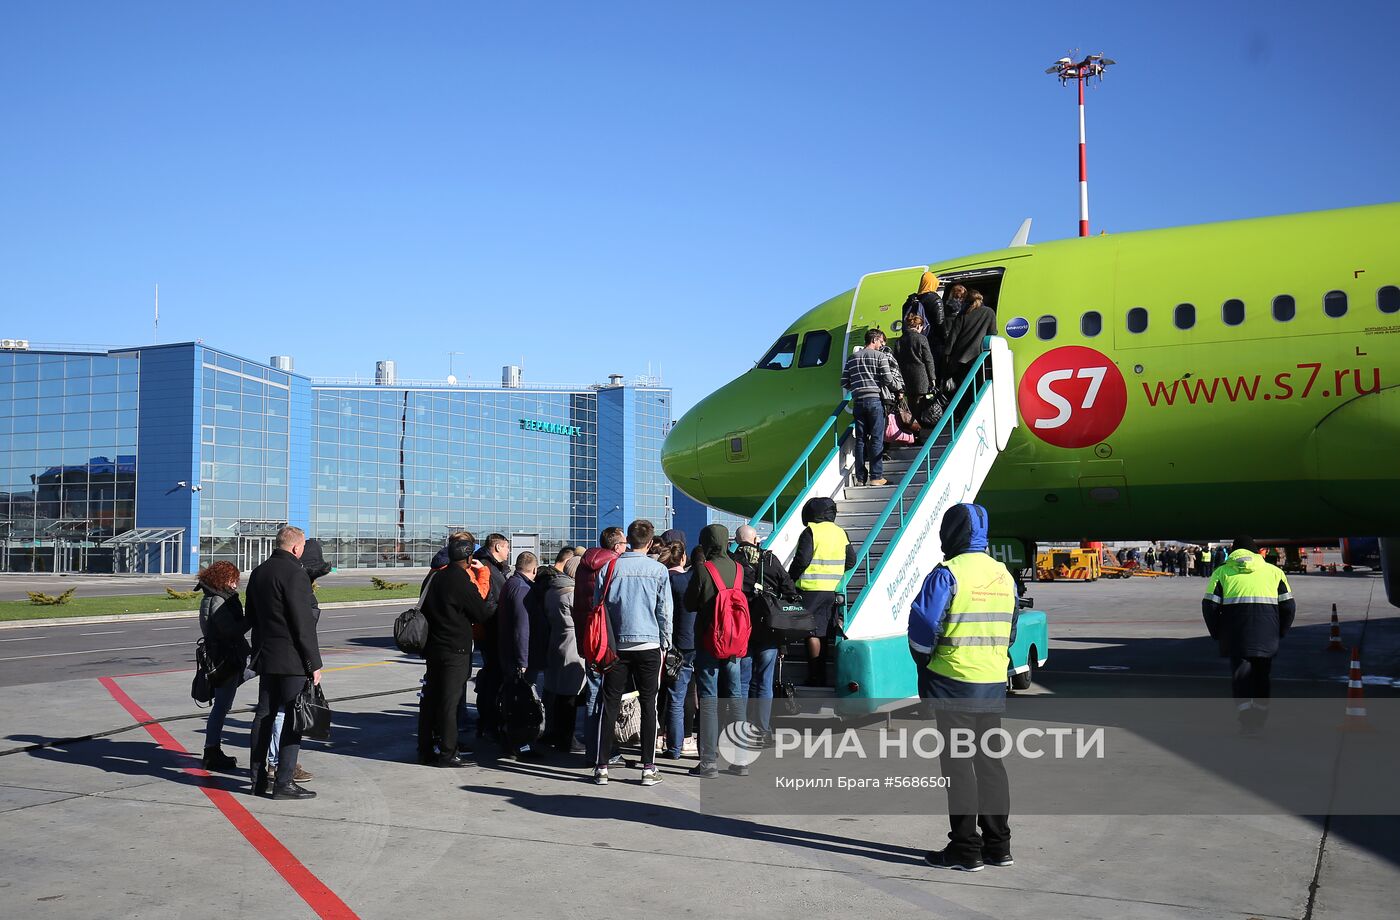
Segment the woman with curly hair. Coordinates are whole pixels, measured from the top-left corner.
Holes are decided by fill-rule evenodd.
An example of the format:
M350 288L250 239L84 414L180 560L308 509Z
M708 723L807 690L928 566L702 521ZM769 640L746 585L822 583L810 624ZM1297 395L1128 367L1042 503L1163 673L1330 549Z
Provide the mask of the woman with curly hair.
M251 649L245 637L252 625L245 616L238 593L240 571L228 561L217 561L204 569L197 575L197 587L204 593L199 612L199 623L207 652L213 660L225 660L232 655L237 663L223 683L214 688L213 700L206 727L206 737L202 766L207 770L231 770L236 768L236 759L222 751L221 739L225 718L232 706L238 686L242 683Z

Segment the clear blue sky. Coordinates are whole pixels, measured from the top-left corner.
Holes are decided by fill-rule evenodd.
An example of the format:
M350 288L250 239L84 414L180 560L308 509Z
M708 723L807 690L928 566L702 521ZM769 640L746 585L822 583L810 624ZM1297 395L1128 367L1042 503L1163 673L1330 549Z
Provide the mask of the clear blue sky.
M1400 107L1394 63L1400 16L1389 3L1009 4L762 2L688 4L27 2L0 8L0 336L124 346L149 342L152 283L161 283L161 340L200 339L256 358L286 352L311 376L371 374L376 358L396 358L402 377L444 377L452 350L459 378L498 379L500 365L525 359L527 379L570 383L661 368L681 410L750 365L793 317L869 272L1003 246L1024 216L1035 218L1034 241L1076 232L1074 96L1041 71L1070 48L1106 52L1120 62L1088 102L1093 228L1117 231L1400 199Z

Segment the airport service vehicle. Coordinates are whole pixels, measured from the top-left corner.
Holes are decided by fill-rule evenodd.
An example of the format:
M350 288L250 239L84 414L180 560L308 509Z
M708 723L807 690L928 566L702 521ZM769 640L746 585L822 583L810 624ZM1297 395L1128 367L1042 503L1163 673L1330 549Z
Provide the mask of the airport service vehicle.
M1093 582L1103 575L1099 551L1079 548L1052 548L1038 553L1036 559L1036 581L1072 580Z
M1335 533L1376 535L1389 599L1400 604L1400 386L1400 203L1030 244L1026 225L1007 249L864 275L856 285L792 321L754 368L703 400L676 423L662 451L666 473L687 495L725 510L780 522L796 516L798 495L845 493L848 464L840 447L851 419L839 402L842 359L873 325L898 335L901 306L925 269L982 293L1000 326L947 416L949 424L887 492L841 496L877 508L863 536L861 562L847 580L847 640L838 656L838 692L854 683L873 696L888 669L909 671L902 641L911 584L938 562L937 520L949 502L975 499L989 508L994 534L1025 540L1132 539L1147 533L1231 533L1243 527L1270 538ZM781 558L789 536L776 526L771 542ZM909 680L890 676L890 691L908 691Z

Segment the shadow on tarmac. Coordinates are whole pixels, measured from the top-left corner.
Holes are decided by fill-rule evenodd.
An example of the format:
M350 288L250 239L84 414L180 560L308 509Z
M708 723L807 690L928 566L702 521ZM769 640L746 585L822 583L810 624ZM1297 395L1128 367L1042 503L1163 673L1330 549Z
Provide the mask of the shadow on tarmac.
M29 757L54 763L90 767L111 774L154 780L163 780L193 787L219 789L231 792L245 792L249 787L246 750L238 768L225 773L212 773L202 776L184 772L190 768L201 768L200 754L171 752L149 740L123 740L108 738L96 738L75 743L68 747L54 746L41 748L27 752ZM52 740L36 735L13 735L9 739L28 744L42 744Z
M1082 693L1074 678L1091 673L1115 681L1141 676L1194 678L1164 693L1160 690L1142 695L1193 697L1230 697L1229 660L1220 656L1216 642L1207 636L1132 638L1117 636L1078 636L1056 637L1047 665L1037 671L1036 682L1053 692ZM1275 696L1344 697L1350 656L1345 652L1328 651L1330 622L1293 627L1283 639L1274 665ZM1361 646L1363 673L1369 677L1386 676L1400 680L1400 617L1387 616L1340 624L1341 642L1345 650ZM1390 688L1368 684L1366 694L1391 695ZM1316 681L1312 686L1288 685L1296 681ZM1121 687L1115 687L1109 695L1124 696ZM1217 681L1193 680L1217 677Z
M729 839L747 839L902 865L923 860L924 850L824 833L781 827L730 817L710 815L691 810L650 802L637 802L624 799L567 794L549 795L503 789L497 787L468 785L461 787L466 792L503 797L511 804L529 811L563 818L623 821L669 831L698 831ZM568 774L570 779L577 779L576 774Z

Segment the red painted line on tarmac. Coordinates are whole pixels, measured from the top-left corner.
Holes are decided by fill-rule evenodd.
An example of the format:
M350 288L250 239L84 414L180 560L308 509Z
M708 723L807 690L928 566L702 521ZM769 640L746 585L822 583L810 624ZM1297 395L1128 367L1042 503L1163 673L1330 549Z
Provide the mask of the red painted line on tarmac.
M278 872L317 915L325 920L358 920L358 916L345 903L305 866L240 803L228 791L202 785L201 790L254 848ZM141 707L110 677L103 677L98 680L119 704L135 719L143 723L153 723L153 717ZM144 724L144 728L163 749L179 754L190 753L160 724ZM184 767L183 773L206 780L210 775L206 770L196 767Z

